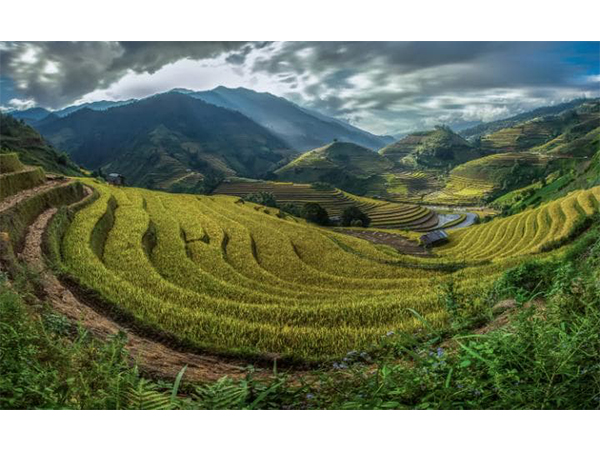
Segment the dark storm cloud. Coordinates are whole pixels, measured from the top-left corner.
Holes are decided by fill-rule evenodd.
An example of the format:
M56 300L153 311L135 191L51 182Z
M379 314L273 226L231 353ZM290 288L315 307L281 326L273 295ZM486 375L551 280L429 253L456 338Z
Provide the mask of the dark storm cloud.
M245 62L248 55L255 47L249 44L243 47L238 51L232 53L225 59L228 63L236 65L241 65Z
M600 43L517 42L287 42L270 44L274 52L255 61L252 70L256 73L299 75L310 82L305 84L303 92L307 106L338 116L378 115L384 122L386 117L401 117L411 114L416 127L425 125L421 118L438 116L447 120L461 120L462 111L476 121L478 114L489 119L492 114L505 115L530 106L537 106L577 95L600 95L600 84L591 76L599 73ZM342 102L339 97L345 90L348 94Z
M23 97L32 98L39 104L48 107L59 107L74 101L84 95L97 89L105 88L125 75L129 71L152 74L167 64L184 59L200 60L230 53L237 63L242 63L253 45L242 42L46 42L24 43L6 43L0 50L0 60L2 64L2 75L10 77L14 82L17 90Z
M42 42L38 43L0 43L0 74L12 91L3 88L2 106L25 108L34 103L47 107L63 107L95 91L102 98L102 91L112 86L111 98L140 97L174 87L198 87L196 80L202 78L201 89L210 88L222 83L231 86L255 87L281 95L299 104L339 118L349 119L375 132L399 133L430 126L436 121L453 124L492 120L528 109L581 96L600 96L600 42L255 42ZM170 73L165 66L184 59L213 61ZM131 81L125 86L114 83L127 78ZM217 56L225 63L214 63ZM141 74L157 74L153 78Z

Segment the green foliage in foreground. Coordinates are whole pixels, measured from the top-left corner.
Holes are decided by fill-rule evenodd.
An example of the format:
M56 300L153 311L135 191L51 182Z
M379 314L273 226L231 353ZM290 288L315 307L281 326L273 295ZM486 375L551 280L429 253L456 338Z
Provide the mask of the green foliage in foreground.
M351 352L343 360L291 384L285 374L275 374L271 381L261 383L251 374L239 382L224 378L215 383L200 385L180 384L181 376L171 382L149 382L129 365L121 335L106 342L100 342L55 313L29 302L6 286L4 281L0 285L0 408L97 408L170 409L174 408L237 409L306 409L321 408L354 409L405 408L430 409L450 408L563 409L600 409L600 230L596 228L579 239L561 261L540 263L530 262L506 272L489 295L489 311L475 315L467 310L468 299L458 297L450 284L439 291L453 319L453 339L433 331L423 337L390 334L381 339L380 345L366 352ZM472 327L493 316L491 305L505 298L515 299L517 306L508 325L484 334L473 334Z

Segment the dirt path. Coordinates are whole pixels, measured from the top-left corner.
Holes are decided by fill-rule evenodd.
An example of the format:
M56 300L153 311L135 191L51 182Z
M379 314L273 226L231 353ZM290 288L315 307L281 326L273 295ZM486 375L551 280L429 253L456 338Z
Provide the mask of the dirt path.
M233 361L213 356L178 351L139 335L109 319L81 301L67 288L58 279L46 265L42 249L42 235L49 221L56 212L57 208L51 208L42 213L28 229L24 248L19 257L32 269L40 274L40 281L46 297L53 309L80 324L100 338L106 338L121 331L127 334L126 347L136 362L147 372L155 376L173 379L184 365L188 366L184 376L187 381L214 381L226 375L235 378L245 376L247 363L240 361ZM256 369L259 376L261 369Z
M62 184L65 184L71 181L67 179L49 179L46 183L42 184L31 189L25 190L4 199L0 204L0 214L4 212L19 203Z
M433 255L427 250L415 243L399 235L391 233L387 233L382 231L358 230L342 229L338 229L334 231L364 239L376 244L382 244L390 246L402 253L407 255L425 257L432 257Z

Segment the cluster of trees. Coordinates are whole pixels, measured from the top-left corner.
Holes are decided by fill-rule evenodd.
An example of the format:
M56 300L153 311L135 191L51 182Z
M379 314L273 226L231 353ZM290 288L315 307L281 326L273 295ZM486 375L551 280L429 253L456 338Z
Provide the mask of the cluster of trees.
M259 204L270 207L278 207L282 212L302 218L312 223L323 226L327 226L333 224L326 209L316 202L309 202L301 206L291 203L279 205L274 195L269 192L257 192L245 195L242 199L246 201ZM371 221L367 214L355 206L350 206L343 210L339 223L341 226L368 227Z

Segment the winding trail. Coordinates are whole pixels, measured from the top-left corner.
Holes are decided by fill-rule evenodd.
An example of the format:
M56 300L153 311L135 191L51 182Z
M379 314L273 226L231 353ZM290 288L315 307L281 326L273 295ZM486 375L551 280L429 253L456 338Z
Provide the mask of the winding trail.
M24 190L6 198L0 202L0 214L11 208L19 203L49 190L60 185L69 183L71 181L67 179L48 179L45 183L30 189Z
M76 297L72 291L65 287L46 265L42 249L42 240L43 234L50 220L57 213L57 208L51 208L42 213L28 229L24 248L19 257L33 270L38 274L46 298L54 310L79 323L98 337L105 339L120 332L125 333L127 337L126 348L134 360L145 372L158 377L174 379L183 366L187 365L185 379L189 381L214 381L226 375L236 379L247 375L247 362L175 350L163 344L144 337L104 316ZM261 376L261 369L256 368L257 375ZM91 190L87 190L87 196L91 195Z

